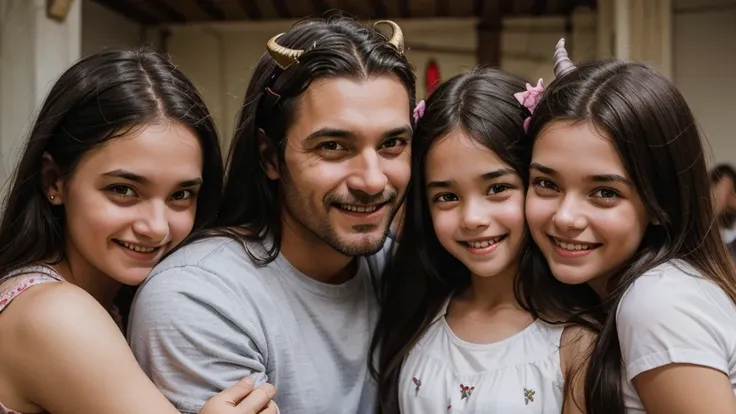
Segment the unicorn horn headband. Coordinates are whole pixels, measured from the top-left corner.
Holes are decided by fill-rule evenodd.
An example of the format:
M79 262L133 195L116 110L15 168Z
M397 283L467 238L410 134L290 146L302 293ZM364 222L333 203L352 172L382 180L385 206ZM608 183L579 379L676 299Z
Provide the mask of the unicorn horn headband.
M523 125L525 132L529 128L531 117L544 92L543 80L540 78L535 87L530 84L526 84L526 90L521 92L515 93L514 96L517 100L519 104L528 110L529 115L524 120ZM554 56L554 72L556 77L561 77L571 72L576 68L570 59L567 51L565 47L565 39L561 38L556 45Z
M299 63L299 59L306 51L302 49L293 49L282 46L277 43L278 38L285 33L280 33L269 40L266 46L269 53L280 68L284 70L293 65ZM392 27L392 34L388 41L400 54L404 54L404 38L403 33L399 25L392 21L388 20L380 20L375 22L373 26L384 24Z
M571 72L576 68L570 59L567 51L565 47L565 39L561 38L556 45L554 55L554 69L555 77L561 77Z

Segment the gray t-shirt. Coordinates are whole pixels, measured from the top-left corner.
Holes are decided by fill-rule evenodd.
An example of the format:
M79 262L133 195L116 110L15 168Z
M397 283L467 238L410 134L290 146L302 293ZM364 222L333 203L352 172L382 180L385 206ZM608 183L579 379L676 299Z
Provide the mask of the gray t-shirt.
M183 413L197 413L210 397L244 377L254 373L263 373L262 380L271 382L277 389L276 401L282 413L369 414L375 410L376 386L367 368L370 341L378 314L372 279L379 277L391 246L390 240L377 255L359 259L357 276L342 285L330 285L318 282L300 273L282 255L265 267L255 266L239 243L225 238L211 238L194 243L179 250L157 266L136 295L130 316L129 339L133 352L144 370L169 400Z

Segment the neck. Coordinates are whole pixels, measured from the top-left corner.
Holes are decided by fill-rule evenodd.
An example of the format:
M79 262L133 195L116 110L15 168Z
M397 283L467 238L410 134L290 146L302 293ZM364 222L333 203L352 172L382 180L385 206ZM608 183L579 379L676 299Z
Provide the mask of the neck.
M66 281L75 285L84 290L96 299L106 310L110 311L113 307L115 298L122 284L96 269L71 249L67 253L64 260L53 267Z
M499 306L504 306L520 307L514 293L514 282L516 274L518 270L518 266L514 265L504 270L500 274L490 277L480 277L471 273L471 283L466 295L468 299L474 306L485 309L495 308Z
M310 278L323 283L334 284L341 284L355 276L355 258L341 254L328 245L320 238L305 228L287 213L284 213L282 222L281 243L281 252L288 261L299 271Z
M607 283L610 278L602 276L591 280L587 283L593 290L601 301L607 300L608 295Z

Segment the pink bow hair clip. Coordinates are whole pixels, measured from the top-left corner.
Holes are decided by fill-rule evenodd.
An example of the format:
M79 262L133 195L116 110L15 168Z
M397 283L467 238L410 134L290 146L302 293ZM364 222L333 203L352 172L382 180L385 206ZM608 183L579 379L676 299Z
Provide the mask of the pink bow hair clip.
M544 93L543 79L540 78L535 87L528 83L526 85L526 91L515 93L514 96L521 105L528 109L531 114L533 114L534 110L541 99L541 95ZM532 117L526 117L523 124L525 132L527 131Z
M417 104L413 112L413 119L415 124L423 117L425 110L426 104L424 100L420 100Z

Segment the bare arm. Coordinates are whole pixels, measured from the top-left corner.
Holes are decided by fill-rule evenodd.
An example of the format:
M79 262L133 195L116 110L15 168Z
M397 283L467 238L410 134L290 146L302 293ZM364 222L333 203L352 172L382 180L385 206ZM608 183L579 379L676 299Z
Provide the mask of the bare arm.
M15 385L26 400L54 414L143 413L176 414L177 410L156 388L139 367L118 328L104 309L87 293L67 283L54 283L35 287L17 298L2 314L7 322L4 326L13 335L3 335L5 341L10 341L0 360ZM267 386L251 394L252 382L245 381L227 390L214 401L207 412L227 414L255 412L268 404L273 394L273 387ZM274 407L264 412L275 413ZM240 402L248 393L252 396ZM254 408L244 406L253 404Z
M648 414L736 414L736 399L728 376L724 373L715 369L702 366L686 364L670 364L648 371L644 372L633 379L633 384Z

